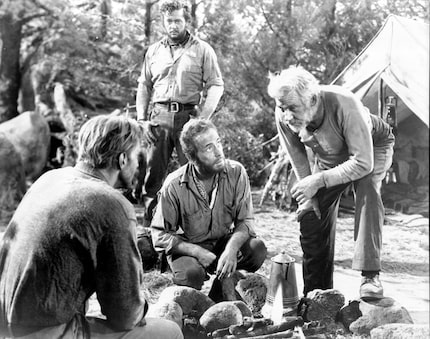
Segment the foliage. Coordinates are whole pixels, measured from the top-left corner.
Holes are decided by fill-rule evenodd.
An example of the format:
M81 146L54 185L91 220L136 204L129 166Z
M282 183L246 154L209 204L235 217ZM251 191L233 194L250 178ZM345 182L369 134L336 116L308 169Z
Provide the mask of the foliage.
M244 163L253 182L258 183L261 170L274 150L265 148L260 144L277 134L273 117L273 101L267 96L268 72L280 70L294 64L300 64L311 71L321 82L328 83L364 48L381 26L389 13L428 20L428 2L424 0L383 0L374 2L370 0L210 0L200 1L192 0L197 9L194 33L211 44L216 51L225 80L225 95L215 120L222 131L226 144L227 155ZM21 64L23 73L30 70L32 65L48 60L54 66L56 74L67 80L69 94L77 94L81 99L77 109L90 111L96 114L134 104L136 84L144 54L149 44L159 39L164 34L158 12L159 0L64 0L60 1L48 0L41 2L37 0L3 1L0 7L0 16L9 11L19 18L27 17L23 29L21 48ZM58 78L53 77L47 85L47 91ZM105 12L100 10L105 5Z
M135 2L130 1L125 4L118 3L109 16L102 17L100 13L100 0L95 3L91 2L69 0L56 3L50 6L51 11L47 16L30 22L26 27L26 37L23 43L24 50L23 54L32 56L31 65L49 59L58 72L67 71L73 83L74 90L83 94L89 98L108 99L118 99L118 104L114 107L98 102L91 108L100 108L108 111L134 101L136 82L140 69L145 47L142 43L143 37L143 28L137 19L144 13L140 5L140 11L136 11ZM102 32L104 23L107 27L106 32ZM133 11L128 10L133 7Z
M252 185L257 186L263 183L264 178L262 170L266 162L264 155L262 143L263 139L262 135L258 136L254 136L250 132L252 121L251 114L244 110L237 109L234 113L226 108L222 108L214 118L214 122L218 127L220 135L223 141L224 151L227 158L238 161L243 164L246 169ZM238 119L239 114L242 118Z

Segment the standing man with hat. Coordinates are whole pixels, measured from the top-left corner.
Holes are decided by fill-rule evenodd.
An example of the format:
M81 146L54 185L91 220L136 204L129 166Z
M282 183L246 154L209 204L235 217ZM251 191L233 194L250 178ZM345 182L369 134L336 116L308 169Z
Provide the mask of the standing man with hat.
M148 225L152 217L152 211L156 203L156 196L166 175L167 168L172 152L175 147L181 166L187 162L179 142L179 136L183 125L193 116L198 115L202 118L210 118L214 112L224 90L224 85L215 53L212 47L207 43L190 34L188 29L191 17L189 7L185 2L174 0L168 0L160 5L160 9L166 34L164 38L150 46L145 56L141 74L139 78L136 100L137 118L143 128L147 143L146 158L146 172L141 197L137 197L142 203L145 209L145 218ZM204 102L200 107L203 90L206 94ZM152 97L153 106L152 111L147 112Z

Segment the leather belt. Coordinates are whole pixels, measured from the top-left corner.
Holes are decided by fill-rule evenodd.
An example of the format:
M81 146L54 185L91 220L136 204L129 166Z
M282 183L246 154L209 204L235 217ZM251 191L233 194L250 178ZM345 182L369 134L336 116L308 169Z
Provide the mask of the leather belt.
M177 102L157 102L156 105L160 105L167 108L169 112L175 113L183 111L192 110L195 108L195 104L185 104Z

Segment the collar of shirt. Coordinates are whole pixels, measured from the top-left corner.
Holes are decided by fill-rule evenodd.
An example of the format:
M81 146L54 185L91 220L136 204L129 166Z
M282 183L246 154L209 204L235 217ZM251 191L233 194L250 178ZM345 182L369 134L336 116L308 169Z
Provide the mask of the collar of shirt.
M183 166L187 166L182 174L180 182L181 184L185 183L189 183L189 182L194 180L193 178L194 164L190 162ZM222 172L219 173L219 177L222 178L226 176L227 171L226 167ZM225 161L227 162L228 160L226 159Z
M180 42L174 42L169 39L168 36L164 37L161 42L164 46L169 47L184 47L188 42L188 41L192 40L192 36L187 30L186 35L182 41Z
M83 173L108 183L107 179L104 176L99 170L86 163L82 161L80 161L73 167L77 170Z
M312 133L320 127L323 122L324 118L324 108L323 99L321 95L319 97L319 102L317 111L314 118L306 127L307 130Z
M198 179L194 180L194 165L190 162L188 162L184 171L181 177L180 183L181 185L185 183L190 190L197 191L196 194L198 193L206 201L210 203L210 207L212 208L214 204L215 200L216 193L218 192L219 184L227 175L227 167L222 172L218 173L216 180L216 186L217 184L216 190L212 190L212 196L210 202L206 197L207 197L205 189L203 187L204 195L200 190L197 183ZM194 185L190 185L190 182L194 183ZM228 161L226 158L226 162Z
M211 196L209 197L207 193L203 183L197 176L196 170L195 166L192 166L192 176L198 191L203 199L209 203L211 209L213 208L214 204L214 203L218 189L219 177L219 173L216 174L213 180L211 190Z

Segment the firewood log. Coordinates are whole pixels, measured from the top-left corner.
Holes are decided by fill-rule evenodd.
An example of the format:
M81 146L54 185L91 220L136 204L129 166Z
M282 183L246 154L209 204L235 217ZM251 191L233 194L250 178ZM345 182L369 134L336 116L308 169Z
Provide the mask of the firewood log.
M266 318L258 319L254 319L245 317L242 324L240 325L231 325L229 328L230 334L236 335L242 333L246 331L252 327L252 330L256 330L258 328L265 327L273 324L273 320Z
M288 330L284 331L275 333L258 336L250 337L253 339L269 339L284 338L288 338L292 337L294 333L293 330Z
M218 329L212 332L210 336L213 338L221 338L227 335L229 335L230 331L229 332L229 327L224 328Z
M276 333L281 332L292 329L297 326L303 326L304 322L302 317L293 317L293 318L279 324L275 325L271 325L253 330L244 332L236 335L230 335L224 336L224 339L231 339L246 338L259 336Z

